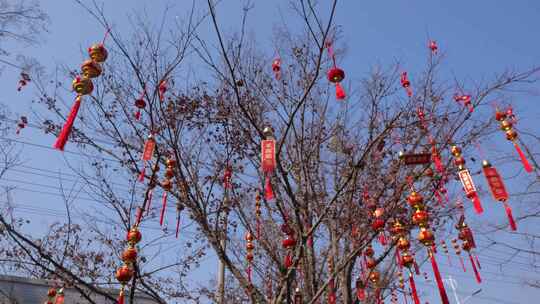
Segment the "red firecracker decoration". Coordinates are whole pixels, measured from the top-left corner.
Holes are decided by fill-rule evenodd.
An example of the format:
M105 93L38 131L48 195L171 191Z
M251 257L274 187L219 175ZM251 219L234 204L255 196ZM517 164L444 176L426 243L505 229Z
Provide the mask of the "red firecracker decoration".
M469 171L465 167L466 162L462 154L461 148L454 145L451 149L451 153L455 158L454 163L458 168L458 175L462 184L466 197L470 199L473 203L474 208L477 213L480 214L484 211L483 210L477 191L472 178Z
M517 226L512 214L512 210L507 201L509 197L504 182L502 178L499 174L495 167L493 167L486 159L482 163L484 175L486 178L490 189L494 199L503 203L508 219L510 227L513 231L517 230Z
M152 134L150 134L145 142L142 155L142 162L143 160L142 168L139 174L139 181L142 182L144 181L145 177L146 166L147 162L151 160L153 156L156 144L156 142Z
M279 58L277 58L272 61L272 70L275 76L276 81L281 79L281 59Z
M17 123L17 125L16 134L19 135L21 130L25 128L27 126L28 122L27 117L22 115Z
M20 79L18 82L17 91L21 91L23 87L25 87L31 80L30 75L25 72L21 72L20 75Z
M341 81L343 81L345 77L345 73L343 69L338 68L336 62L335 55L333 51L332 42L328 41L326 44L327 50L328 48L328 53L332 60L333 66L327 73L327 77L329 81L335 84L336 90L336 99L341 100L345 99L346 97L345 91L341 85Z
M518 134L513 128L513 124L511 120L508 116L507 113L501 112L497 110L495 116L496 120L500 121L500 126L501 130L505 132L507 140L511 141L513 143L516 150L520 158L526 172L531 173L533 169L524 153L521 148L517 142ZM512 116L514 116L512 112Z
M454 96L454 100L458 103L463 104L463 106L467 107L470 113L472 113L474 110L474 106L472 105L471 96L469 95L461 95L457 94L455 95Z
M261 160L262 170L264 174L265 184L264 191L266 200L272 200L274 197L271 181L271 177L275 169L276 165L276 152L275 150L276 146L276 142L273 136L273 131L271 127L265 127L263 131L264 135L266 139L262 140L261 145Z
M401 76L400 77L400 81L402 86L406 91L408 97L412 97L413 93L412 91L410 79L409 81L408 77L407 72L402 72Z

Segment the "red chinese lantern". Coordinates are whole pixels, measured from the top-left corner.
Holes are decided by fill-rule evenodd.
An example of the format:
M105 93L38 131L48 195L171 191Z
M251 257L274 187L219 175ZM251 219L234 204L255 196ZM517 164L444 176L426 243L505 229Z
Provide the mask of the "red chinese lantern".
M332 42L329 41L325 43L330 57L331 57L333 63L333 67L327 72L327 77L330 82L335 84L336 92L336 97L338 100L342 100L346 98L345 91L341 85L341 81L343 81L345 77L345 73L342 69L337 67L335 56L332 46Z
M402 72L401 76L400 77L400 81L402 86L406 91L408 97L412 97L413 93L412 91L410 79L409 81L408 77L407 72Z

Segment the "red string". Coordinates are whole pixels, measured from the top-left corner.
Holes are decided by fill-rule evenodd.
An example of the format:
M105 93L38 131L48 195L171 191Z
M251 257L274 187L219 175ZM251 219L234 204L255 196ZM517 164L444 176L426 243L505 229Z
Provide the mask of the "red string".
M480 264L479 259L477 255L475 255L475 260L477 264L477 266L480 268L478 269L482 269L481 265Z
M518 144L514 142L514 144L515 148L518 153L522 163L526 172L530 173L534 170L533 169L524 153Z
M148 203L147 206L147 215L149 214L151 209L151 205L153 194L153 190L149 190L148 194L147 203Z
M483 209L479 198L477 193L475 193L471 200L472 200L474 208L476 213L479 214L483 213Z
M79 110L81 103L81 96L77 96L77 97L74 104L71 109L67 119L54 145L54 148L59 150L64 152L64 148L68 140L70 134L72 130L73 125Z
M167 191L165 191L163 192L162 201L162 207L160 215L160 226L163 226L164 216L166 208L167 198Z
M109 29L111 28L107 28L106 33L105 31L104 37L101 44L103 45L105 42L105 41L108 37L111 30Z
M516 231L517 230L517 226L513 216L512 214L512 210L508 203L505 200L503 203L508 218L509 224L511 228L512 231Z
M270 200L274 199L274 195L271 182L270 179L270 174L267 174L265 184L265 198L266 200Z

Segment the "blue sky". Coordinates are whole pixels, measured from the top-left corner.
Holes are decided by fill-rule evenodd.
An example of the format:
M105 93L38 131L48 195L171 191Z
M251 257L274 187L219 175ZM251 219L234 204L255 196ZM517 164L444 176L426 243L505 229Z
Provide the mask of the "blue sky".
M540 25L540 2L531 0L501 1L478 0L474 1L457 0L453 1L340 1L335 22L340 26L344 35L339 43L347 45L347 53L341 64L347 72L347 80L353 85L369 72L374 64L386 65L398 59L409 71L419 71L425 62L427 50L426 43L428 35L437 41L441 50L448 57L444 65L445 73L467 81L489 80L497 73L509 68L526 69L540 63L540 44L537 35ZM48 1L41 0L41 4L52 20L49 34L44 36L45 42L39 47L21 49L23 53L36 57L46 67L52 70L57 63L76 68L83 60L82 49L103 37L103 29L73 1L66 0ZM540 296L540 289L528 288L519 283L521 278L535 275L528 273L527 256L520 256L501 273L496 264L509 255L507 251L500 249L480 254L485 279L480 294L467 303L532 303L530 299ZM167 3L171 6L168 12L168 17L184 16L192 1L167 1L117 0L105 2L105 13L114 24L114 30L129 35L128 17L138 10L145 10L151 20L159 21ZM274 26L286 21L292 28L296 22L290 14L288 1L256 1L248 21L251 34L264 45L269 45ZM25 166L69 173L64 157L77 161L77 157L26 144L21 155L26 161ZM32 107L31 100L34 96L31 87L18 94L15 89L18 71L7 68L4 72L0 86L4 92L2 101L16 114L28 113ZM536 133L540 130L539 122L538 91L528 95L518 95L513 101L515 111L520 117L520 126ZM58 197L20 190L13 193L14 201L27 205L61 211L63 206ZM236 31L240 25L240 1L222 1L217 10L219 19L225 31ZM459 284L458 290L463 297L479 288L475 284L470 270L464 274L457 268L454 260L454 267L442 267L443 274L452 274ZM21 136L12 138L50 147L55 139L35 129L26 129ZM10 175L10 179L58 187L58 182L47 178L18 172ZM419 279L422 290L428 293L422 299L431 303L438 303L437 291ZM488 211L485 216L489 218L501 213L500 207L486 198L483 207L496 211ZM215 36L210 25L201 27L201 36L214 44ZM35 216L34 223L45 226L56 218L49 216ZM3 185L16 185L22 188L39 189L38 186L0 180ZM535 230L535 225L525 224L519 228ZM519 240L511 239L506 236L502 239L521 244ZM321 0L321 8L331 1ZM444 264L446 259L441 254L438 259ZM430 267L424 267L426 272L431 273ZM44 186L44 191L55 192ZM200 6L206 1L196 1ZM201 280L209 279L199 274Z

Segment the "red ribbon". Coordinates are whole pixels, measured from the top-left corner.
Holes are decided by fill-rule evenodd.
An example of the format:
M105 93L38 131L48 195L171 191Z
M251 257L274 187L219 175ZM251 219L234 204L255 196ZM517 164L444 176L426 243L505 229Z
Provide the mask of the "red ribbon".
M409 280L411 291L411 295L415 304L420 304L420 301L417 292L416 286L413 275L411 272L409 275Z
M429 251L429 254L433 270L440 295L442 304L449 304L449 300L446 292L440 272L434 255L433 252Z

